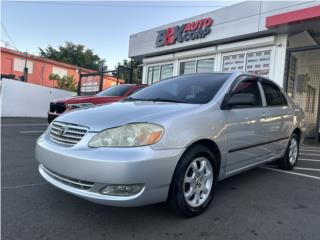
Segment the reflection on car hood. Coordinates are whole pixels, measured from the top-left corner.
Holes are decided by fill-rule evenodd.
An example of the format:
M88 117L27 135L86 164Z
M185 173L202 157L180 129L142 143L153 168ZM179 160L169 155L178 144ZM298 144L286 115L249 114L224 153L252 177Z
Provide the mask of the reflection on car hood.
M59 121L81 125L90 127L90 131L100 131L104 129L109 128L120 126L128 123L137 122L146 122L158 117L161 117L171 113L176 113L197 107L200 105L192 104L169 103L159 102L119 102L106 105L85 109L81 109L74 111L69 112L62 115L55 120Z

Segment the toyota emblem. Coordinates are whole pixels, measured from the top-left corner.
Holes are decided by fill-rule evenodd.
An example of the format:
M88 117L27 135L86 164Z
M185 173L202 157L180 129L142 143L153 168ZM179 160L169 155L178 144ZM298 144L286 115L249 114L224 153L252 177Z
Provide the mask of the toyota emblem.
M65 136L63 135L67 132L68 128L65 126L63 126L63 128L62 126L60 130L59 128L58 135L61 136Z

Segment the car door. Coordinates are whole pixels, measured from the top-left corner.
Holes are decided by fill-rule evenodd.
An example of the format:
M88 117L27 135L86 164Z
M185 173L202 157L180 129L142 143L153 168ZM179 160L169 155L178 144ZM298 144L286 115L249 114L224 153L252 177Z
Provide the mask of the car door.
M262 161L265 157L267 150L261 143L265 141L263 120L265 120L265 110L261 92L261 87L259 87L257 79L252 77L241 77L242 79L236 83L232 90L226 95L229 99L236 94L253 94L257 103L253 106L238 106L234 108L224 110L226 118L227 134L227 143L228 147L227 158L226 174L230 175L250 166L257 164Z
M261 84L263 90L263 94L265 98L267 106L267 118L265 122L266 128L265 126L266 131L265 135L268 142L265 147L268 148L269 157L276 157L282 154L286 147L292 130L294 114L290 106L289 106L286 98L278 86L271 81L264 79Z

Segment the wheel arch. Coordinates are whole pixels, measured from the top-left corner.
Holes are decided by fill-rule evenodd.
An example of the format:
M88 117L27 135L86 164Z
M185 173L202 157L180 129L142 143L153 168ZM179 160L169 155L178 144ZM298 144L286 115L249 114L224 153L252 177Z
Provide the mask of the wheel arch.
M219 170L218 174L220 173L221 161L221 152L218 146L213 140L209 139L199 139L195 141L188 145L182 154L180 158L175 167L174 172L175 173L177 167L180 161L183 157L188 151L190 149L196 145L202 145L207 147L212 153L215 157L217 161L218 166L218 170ZM173 176L172 177L173 179ZM172 179L171 180L172 182Z
M212 153L215 157L217 161L218 167L218 177L220 173L221 161L221 154L220 150L218 146L213 140L209 139L198 139L187 146L176 165L172 175L169 189L167 197L168 199L171 192L172 194L172 183L174 176L176 172L177 167L180 161L183 157L188 151L188 150L197 145L202 145L208 147L208 148Z
M302 132L301 129L297 127L298 128L295 128L293 132L292 133L292 134L296 134L297 135L299 139L299 144L301 140L301 136Z
M198 144L200 145L204 145L204 146L208 147L208 148L216 158L218 164L218 168L220 171L221 161L221 154L220 150L218 146L213 140L209 139L202 139L198 140L189 145L186 149L185 152L189 149Z

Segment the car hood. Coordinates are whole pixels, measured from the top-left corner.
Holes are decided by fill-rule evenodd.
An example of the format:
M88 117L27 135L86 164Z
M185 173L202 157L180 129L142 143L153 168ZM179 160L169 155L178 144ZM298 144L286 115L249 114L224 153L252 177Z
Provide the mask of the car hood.
M52 102L64 102L68 100L75 99L84 99L92 96L74 96L72 97L68 97L60 98L52 100Z
M100 96L94 95L92 96L78 96L70 98L64 99L60 99L55 101L58 102L62 102L66 104L83 103L96 103L97 100L100 100L104 102L114 102L119 100L123 97L119 96Z
M165 116L172 113L176 114L180 112L184 112L191 109L198 107L200 105L192 104L171 103L155 102L117 102L111 104L76 110L67 112L56 119L58 121L81 125L89 127L91 131L100 131L104 129L109 128L120 126L128 123L137 122L146 122L159 117Z

